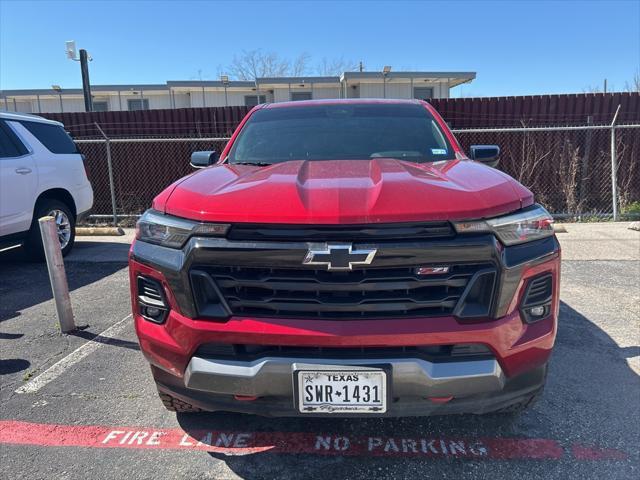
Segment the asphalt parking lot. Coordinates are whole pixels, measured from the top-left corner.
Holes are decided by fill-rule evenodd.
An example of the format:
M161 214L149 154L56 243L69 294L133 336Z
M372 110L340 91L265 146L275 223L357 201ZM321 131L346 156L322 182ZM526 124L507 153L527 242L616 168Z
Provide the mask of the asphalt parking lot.
M545 394L533 408L519 416L460 416L396 419L273 419L224 413L177 415L166 411L158 399L148 367L139 350L131 322L126 261L128 238L81 238L66 264L78 333L60 336L45 266L23 262L15 252L0 254L0 477L9 479L162 478L427 478L636 478L640 475L640 234L621 223L569 224L559 236L563 249L560 327Z

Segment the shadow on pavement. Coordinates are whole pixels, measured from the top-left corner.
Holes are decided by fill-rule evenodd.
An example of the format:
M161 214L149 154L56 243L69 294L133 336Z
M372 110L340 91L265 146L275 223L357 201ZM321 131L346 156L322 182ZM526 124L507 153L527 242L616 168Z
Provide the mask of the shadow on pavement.
M139 344L135 342L119 339L108 337L104 337L98 334L92 332L88 330L81 330L79 329L68 334L70 335L88 340L88 341L100 343L111 346L119 347L139 351L140 349Z
M26 261L18 250L14 250L0 254L0 317L0 322L13 318L20 315L20 311L51 299L52 295L46 264ZM98 281L126 267L128 244L114 244L115 248L124 251L113 257L107 256L89 261L81 261L65 259L65 267L70 292ZM101 249L96 247L94 255L100 255ZM70 256L76 255L74 251Z
M178 414L177 419L182 429L196 438L204 431L259 432L297 432L365 437L369 436L402 438L421 437L499 438L508 437L553 439L560 442L568 449L572 442L590 440L611 448L621 448L629 453L629 445L634 445L638 435L629 419L637 417L640 384L638 375L630 368L625 359L638 353L638 347L621 348L600 328L562 301L559 332L549 372L547 386L541 400L521 415L458 415L415 418L370 418L342 419L297 417L293 418L268 418L228 413ZM340 469L340 477L360 476L373 468L393 462L391 458L367 458L366 463L348 462L346 458L314 456L313 469L305 470L299 456L258 453L240 456L228 456L211 452L212 457L222 460L234 472L242 478L326 478L332 474L322 467Z
M29 361L22 359L0 359L0 375L3 375L20 372L29 368L31 364Z

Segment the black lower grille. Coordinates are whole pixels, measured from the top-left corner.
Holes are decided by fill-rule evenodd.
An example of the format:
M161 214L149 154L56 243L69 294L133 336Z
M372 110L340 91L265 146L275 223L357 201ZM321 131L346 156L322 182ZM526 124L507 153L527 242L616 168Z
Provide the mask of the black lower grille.
M317 347L274 345L237 344L208 343L200 345L194 356L209 358L224 358L247 361L267 357L341 358L379 358L402 357L421 358L429 360L439 360L458 359L465 357L491 356L492 352L488 347L482 344L466 344L419 346L373 347L364 346L358 347Z
M238 267L193 267L192 275L206 273L214 281L233 315L330 319L349 319L439 316L451 315L476 273L495 269L489 264L451 265L447 273L420 275L416 272L416 267L388 268L367 268L341 272L333 272L317 269ZM492 290L494 277L490 277L491 287ZM477 277L484 281L486 275ZM194 282L194 289L199 284Z

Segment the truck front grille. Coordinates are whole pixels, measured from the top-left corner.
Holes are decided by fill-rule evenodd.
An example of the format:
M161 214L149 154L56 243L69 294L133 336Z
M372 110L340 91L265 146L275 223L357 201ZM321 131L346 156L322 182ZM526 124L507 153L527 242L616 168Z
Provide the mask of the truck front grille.
M452 265L447 273L432 275L419 275L415 267L387 268L365 268L342 272L330 272L322 269L237 267L212 266L196 267L192 271L192 287L197 290L203 282L193 280L196 275L200 277L205 273L212 279L232 314L241 316L309 318L314 319L353 319L438 316L451 315L459 304L473 304L475 311L487 314L489 310L496 276L495 267L490 264ZM195 291L194 298L207 298ZM207 306L198 305L200 310ZM473 278L475 285L469 285Z

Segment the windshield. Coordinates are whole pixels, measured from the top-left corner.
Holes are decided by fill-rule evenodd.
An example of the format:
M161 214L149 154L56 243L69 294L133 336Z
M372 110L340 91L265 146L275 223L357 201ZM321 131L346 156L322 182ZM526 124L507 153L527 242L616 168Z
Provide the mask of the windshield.
M431 115L421 104L330 104L324 105L265 108L254 113L240 133L230 152L229 163L273 164L292 160L340 160L344 159L363 160L375 158L396 158L418 163L454 159L454 153L442 130Z

